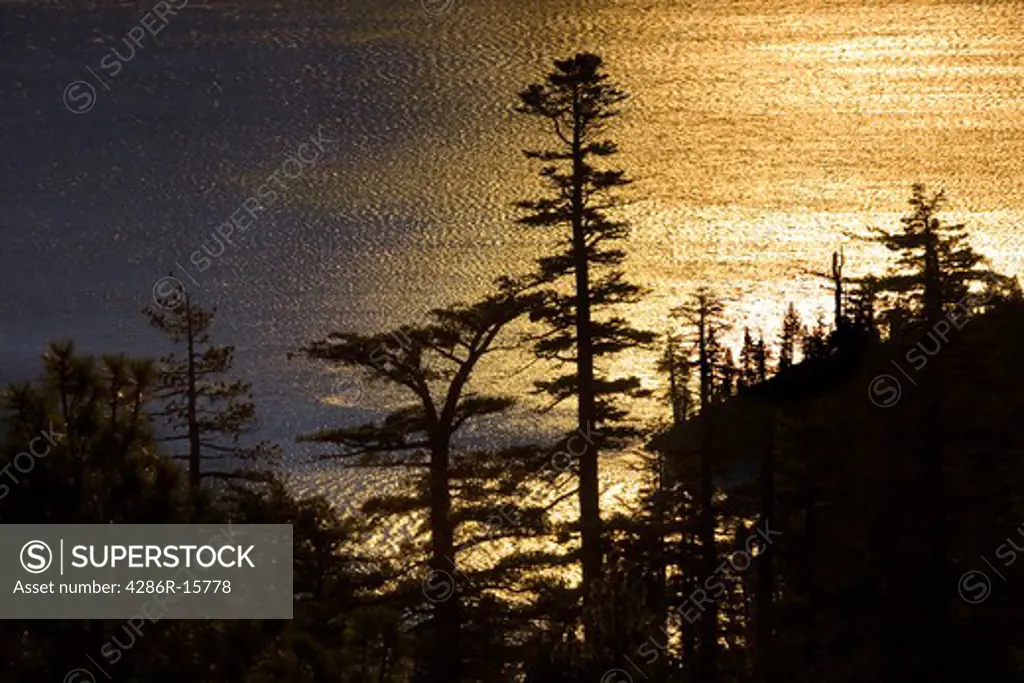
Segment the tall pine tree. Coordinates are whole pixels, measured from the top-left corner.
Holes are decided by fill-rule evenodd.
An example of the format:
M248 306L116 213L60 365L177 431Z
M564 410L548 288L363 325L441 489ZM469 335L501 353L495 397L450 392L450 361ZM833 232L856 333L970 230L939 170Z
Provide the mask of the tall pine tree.
M608 80L600 56L584 52L555 62L555 69L541 82L522 90L517 110L550 126L551 145L543 150L526 150L527 157L544 163L540 173L549 190L542 199L519 202L527 213L521 220L522 224L558 230L563 237L559 251L539 259L539 282L551 285L546 301L530 315L550 328L534 346L538 356L570 365L572 369L555 379L538 383L556 402L577 397L577 427L581 434L599 433L598 438L588 440L579 459L579 499L584 627L590 653L598 646L591 597L602 571L603 543L599 486L598 451L632 432L620 424L626 413L614 403L617 397L641 392L637 377L612 378L602 374L597 361L638 345L653 343L654 335L634 329L625 319L613 313L616 306L637 302L642 290L627 281L621 268L626 254L619 245L629 234L628 225L609 216L609 210L617 205L613 192L628 183L622 170L598 168L598 164L617 153L617 145L605 137L608 125L619 114L628 95Z

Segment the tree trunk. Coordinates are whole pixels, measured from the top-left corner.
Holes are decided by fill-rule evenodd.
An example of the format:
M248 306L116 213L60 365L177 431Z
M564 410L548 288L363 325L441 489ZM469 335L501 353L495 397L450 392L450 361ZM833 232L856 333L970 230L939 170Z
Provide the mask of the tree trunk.
M832 274L834 293L834 326L837 333L844 327L843 304L843 281L842 277L843 257L841 252L833 252L832 270Z
M377 683L385 683L387 680L393 645L392 634L391 630L385 629L382 638L382 652Z
M699 323L699 358L701 377L701 449L699 501L700 505L699 529L702 555L702 578L707 579L715 574L717 558L715 534L715 516L713 504L712 434L711 413L712 370L707 347L708 337L706 307L703 303ZM701 635L699 677L700 683L714 683L716 679L717 657L718 607L716 599L711 599L707 610L701 617Z
M594 377L588 261L584 228L583 185L585 172L581 138L582 126L578 85L573 94L572 180L571 217L576 296L577 369L578 393L578 428L581 434L589 434L596 425L596 403ZM600 579L602 560L599 490L598 449L593 440L586 439L579 466L579 497L581 536L582 587L584 606L584 632L588 650L591 655L596 654L600 648L594 614L594 590Z
M198 392L196 388L196 336L193 327L193 309L187 295L185 295L185 316L186 326L185 337L186 345L185 349L188 356L188 369L187 378L188 384L186 395L188 406L188 488L193 496L193 509L191 513L194 522L199 520L201 513L201 500L199 495L202 457L200 452L199 425L197 418L197 412Z
M687 507L687 529L684 533L684 544L683 587L685 599L688 599L697 585L696 570L698 563L693 560L696 554L696 545L694 541L694 535L690 530L690 522L693 517L691 509ZM684 683L692 683L696 680L697 666L696 654L697 650L697 627L688 623L682 625L683 677Z
M914 464L922 479L920 512L925 513L920 525L925 529L926 547L921 580L916 586L921 591L917 601L921 610L926 646L920 654L924 676L939 677L947 672L944 664L949 653L949 610L947 588L950 584L948 560L949 535L947 522L944 465L944 440L942 436L944 396L944 384L941 365L943 359L936 357L921 373L923 401L920 427L921 445ZM939 322L944 319L945 283L948 276L942 272L939 250L938 222L929 212L924 215L925 227L924 279L923 287L924 313L927 334L932 334Z
M817 475L814 461L817 451L809 444L806 429L801 429L799 424L796 438L803 467L803 502L805 518L803 561L806 573L806 588L807 596L804 619L804 628L806 635L804 646L805 658L805 667L808 674L807 681L816 681L818 676L817 611L822 608L822 592L819 588L818 539L817 488Z
M680 400L680 389L677 374L676 352L675 345L673 338L670 333L667 340L667 349L666 358L668 363L669 381L669 396L671 404L673 426L679 426L683 421L684 417Z
M653 518L650 525L651 531L650 539L652 576L650 586L650 610L653 616L650 626L665 633L665 629L669 624L667 609L667 561L665 549L665 529L667 517L665 507L665 456L659 452L657 459L657 477L653 510ZM666 658L660 656L655 663L654 681L665 681Z
M923 608L922 613L929 647L922 654L927 676L936 681L948 673L947 663L951 651L950 612L948 587L955 582L949 567L949 525L947 517L947 487L944 474L945 440L942 436L944 422L942 416L946 393L940 358L923 370L921 388L925 395L921 429L924 438L919 456L922 473L923 504L920 511L924 513L923 525L926 530L927 545L925 571L921 583Z
M775 577L773 560L774 554L764 547L757 560L757 581L756 609L757 659L759 671L757 678L762 683L774 683L777 677L774 662L774 606L773 602ZM771 522L775 516L775 459L774 455L776 426L774 408L769 407L765 419L761 457L761 521L766 524Z
M189 451L189 475L190 487L193 494L199 491L201 471L200 438L197 420L197 397L194 334L192 325L193 315L190 299L186 295L185 299L187 328L186 338L187 344L187 408Z
M451 497L450 492L448 439L440 437L433 450L430 465L430 517L431 539L431 566L433 579L445 587L442 593L432 599L434 604L435 634L433 648L431 679L439 683L457 683L461 680L460 675L461 657L459 645L459 591L455 561L454 532L451 517Z

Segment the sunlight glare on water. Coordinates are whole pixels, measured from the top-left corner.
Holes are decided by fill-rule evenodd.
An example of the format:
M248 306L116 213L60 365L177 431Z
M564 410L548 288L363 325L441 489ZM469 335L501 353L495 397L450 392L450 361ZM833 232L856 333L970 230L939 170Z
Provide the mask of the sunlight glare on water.
M218 307L217 340L236 345L238 374L252 379L268 436L283 443L299 482L344 503L362 484L363 478L308 460L313 450L291 443L296 434L372 416L398 398L372 390L356 408L334 396L338 376L318 366L283 359L286 351L335 329L366 331L421 321L428 309L486 293L493 276L525 272L550 237L515 224L514 201L537 195L537 169L518 150L544 141L543 132L511 111L518 90L548 71L551 59L584 49L599 51L634 99L612 133L623 150L617 161L637 181L625 193L624 215L634 226L628 270L651 294L627 315L658 333L673 326L667 314L701 283L727 297L734 343L746 325L773 339L786 303L793 300L809 323L820 309L828 318L829 293L811 272L825 269L841 242L851 276L883 268L884 253L847 237L873 226L895 227L915 180L948 190L952 218L968 222L975 244L1002 270L1018 273L1022 262L1024 63L1024 3L946 3L906 0L879 5L844 1L682 2L643 0L612 2L457 0L449 12L434 17L415 2L190 4L155 44L140 52L87 115L72 115L60 105L61 88L99 62L106 45L138 19L135 7L54 11L41 5L2 2L3 26L0 233L3 243L0 359L6 380L31 376L46 341L73 336L83 350L160 354L164 348L139 315L155 280L183 262L301 141L323 127L335 141L331 153L290 186L282 205L198 277L201 298ZM471 438L484 443L551 433L569 423L565 411L548 418L530 413L529 379L525 356L499 362L484 376L522 397L525 408L510 419L478 429ZM615 369L640 374L649 387L660 386L649 352L617 360ZM639 419L665 419L666 409L638 404ZM608 467L608 486L621 486L625 471Z

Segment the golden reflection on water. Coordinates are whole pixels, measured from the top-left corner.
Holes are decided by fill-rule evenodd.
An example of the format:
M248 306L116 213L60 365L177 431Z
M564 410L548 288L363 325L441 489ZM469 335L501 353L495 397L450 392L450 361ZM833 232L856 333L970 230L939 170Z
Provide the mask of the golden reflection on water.
M948 218L968 223L975 243L999 269L1018 274L1022 265L1024 64L1024 3L905 0L880 4L835 0L816 2L759 1L720 3L631 0L589 3L464 3L428 33L410 32L409 38L429 52L436 73L426 75L416 103L448 116L442 138L397 145L386 154L359 161L340 183L345 202L414 211L418 221L412 241L394 247L405 288L383 279L366 293L371 305L403 322L433 306L484 293L495 270L521 273L543 248L545 237L515 225L511 202L539 191L536 169L517 154L538 134L508 111L518 88L544 74L552 58L581 48L602 52L612 73L634 96L613 134L623 150L617 162L636 179L623 212L634 226L628 271L652 293L627 313L638 325L664 334L675 325L667 314L701 284L709 285L727 299L734 345L746 326L774 341L786 303L795 301L806 323L829 313L830 294L810 272L827 268L832 252L842 243L850 276L885 268L885 251L850 238L872 226L897 227L913 181L945 188L951 200ZM663 384L653 371L654 351L637 351L613 361L612 371L639 375L649 387ZM523 359L506 359L484 375L521 394L528 407L529 372L507 383L502 372ZM606 507L632 482L624 469L606 465ZM663 419L668 411L652 401L635 407L638 420ZM381 187L401 198L380 201Z
M445 120L441 137L405 139L402 131L388 131L397 143L380 154L346 161L341 177L332 177L338 211L354 206L409 216L413 238L391 247L404 287L390 277L370 286L371 305L404 323L434 305L483 294L492 274L522 272L543 248L543 235L514 225L512 202L540 191L535 169L518 152L544 137L510 111L517 89L546 72L553 56L588 48L604 53L610 71L633 95L632 104L612 132L623 152L616 160L636 181L626 194L625 214L634 226L630 270L652 293L644 305L629 312L641 323L664 327L667 312L702 282L731 298L737 336L745 324L772 333L787 302L794 299L807 319L828 300L808 271L823 268L840 241L846 242L847 270L853 275L884 267L883 252L843 237L872 225L895 226L914 181L947 188L954 217L968 221L979 244L1000 268L1016 273L1020 267L1024 140L1019 131L1024 107L1023 2L945 3L917 0L886 3L769 1L725 3L636 0L589 3L506 3L494 1L462 4L427 30L410 18L407 37L429 56L430 69L409 101L410 116L439 116ZM377 75L390 78L388 64L378 64Z
M729 300L733 345L747 326L774 339L785 304L794 300L808 324L819 314L830 317L829 293L809 272L826 270L832 251L843 243L849 275L882 270L887 262L885 251L849 238L871 226L896 227L913 181L946 188L951 200L949 219L967 221L977 246L1002 270L1020 272L1024 199L1024 137L1020 133L1024 103L1023 3L893 2L882 7L854 2L750 2L746 3L609 3L586 44L603 50L613 71L622 73L635 98L620 135L623 165L639 178L632 192L639 200L625 211L635 227L631 253L633 276L654 292L645 305L630 312L638 322L663 332L673 327L665 315L699 284L709 284ZM637 353L617 366L650 378L650 360Z

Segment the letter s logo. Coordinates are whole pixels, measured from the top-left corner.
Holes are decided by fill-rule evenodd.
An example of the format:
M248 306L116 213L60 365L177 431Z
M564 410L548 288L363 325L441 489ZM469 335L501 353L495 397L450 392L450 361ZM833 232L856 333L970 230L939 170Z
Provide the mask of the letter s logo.
M52 552L47 544L41 541L35 540L27 543L22 547L20 555L20 561L24 569L32 574L39 574L47 570L52 563Z

